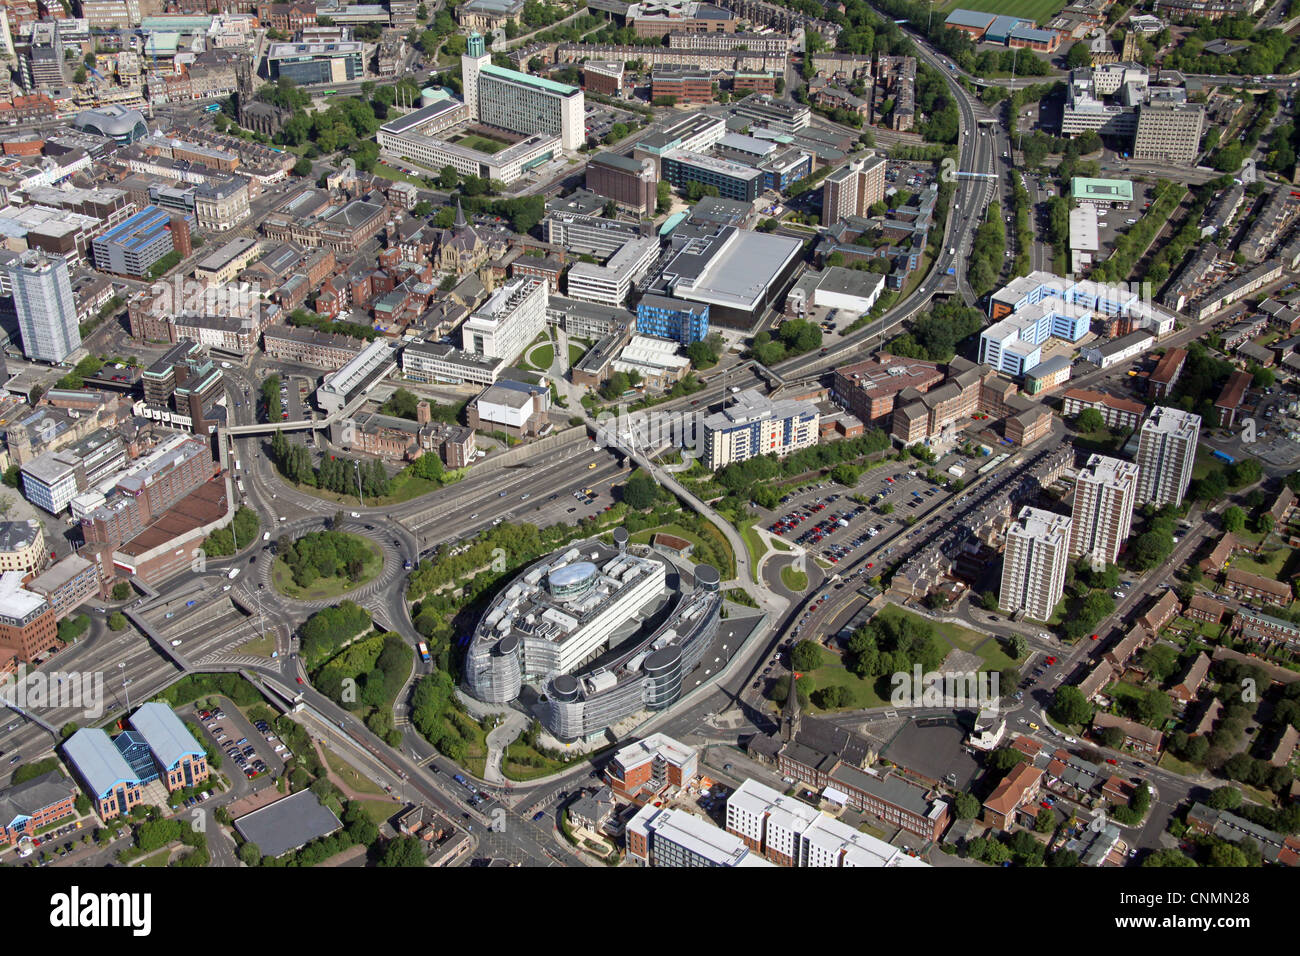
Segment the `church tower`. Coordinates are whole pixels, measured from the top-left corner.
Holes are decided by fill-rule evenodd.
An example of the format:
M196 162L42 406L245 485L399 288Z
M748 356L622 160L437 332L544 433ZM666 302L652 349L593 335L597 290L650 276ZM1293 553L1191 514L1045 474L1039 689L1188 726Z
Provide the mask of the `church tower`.
M462 70L461 74L463 90L462 94L470 120L479 120L478 77L483 68L490 64L490 57L487 53L484 38L475 30L468 38L466 52L461 58Z

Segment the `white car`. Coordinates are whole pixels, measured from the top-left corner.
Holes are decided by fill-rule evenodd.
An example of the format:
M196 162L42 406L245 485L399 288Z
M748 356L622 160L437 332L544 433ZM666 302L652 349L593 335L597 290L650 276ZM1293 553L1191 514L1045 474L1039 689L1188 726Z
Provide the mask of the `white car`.
M353 511L351 513L350 511L350 516L354 518L359 518L360 516L359 512Z
M173 647L181 646L182 642L180 639L174 639L170 642Z

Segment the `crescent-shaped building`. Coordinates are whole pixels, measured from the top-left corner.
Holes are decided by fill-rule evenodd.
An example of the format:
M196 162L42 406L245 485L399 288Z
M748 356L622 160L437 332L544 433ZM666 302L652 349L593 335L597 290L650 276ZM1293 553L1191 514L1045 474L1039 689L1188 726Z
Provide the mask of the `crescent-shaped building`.
M683 567L647 548L628 547L626 533L618 528L613 546L593 538L547 556L525 569L494 601L476 627L466 654L465 681L469 694L487 703L504 704L519 698L525 683L535 687L541 697L541 723L562 740L588 738L640 710L663 710L680 698L684 679L700 662L717 631L721 604L720 577L712 566Z

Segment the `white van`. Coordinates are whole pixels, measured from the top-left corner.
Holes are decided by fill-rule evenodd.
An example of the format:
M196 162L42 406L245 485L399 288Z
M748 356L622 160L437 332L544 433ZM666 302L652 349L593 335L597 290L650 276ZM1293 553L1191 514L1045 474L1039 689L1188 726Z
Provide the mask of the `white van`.
M231 568L227 575L228 579L234 580L240 573L241 569L237 567L235 568Z

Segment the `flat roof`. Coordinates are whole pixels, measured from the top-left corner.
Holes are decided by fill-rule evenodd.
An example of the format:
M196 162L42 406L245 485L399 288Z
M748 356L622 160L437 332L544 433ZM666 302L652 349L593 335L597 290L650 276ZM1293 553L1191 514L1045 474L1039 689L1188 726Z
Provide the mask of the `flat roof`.
M483 66L480 72L504 80L530 86L549 92L565 96L571 96L581 92L579 88L512 70L488 64Z
M1132 182L1127 180L1075 177L1071 181L1071 194L1077 199L1095 199L1116 202L1130 202L1133 198Z
M255 843L264 856L277 857L337 830L343 825L334 813L320 803L311 790L302 790L243 816L235 821L235 826L248 842Z

